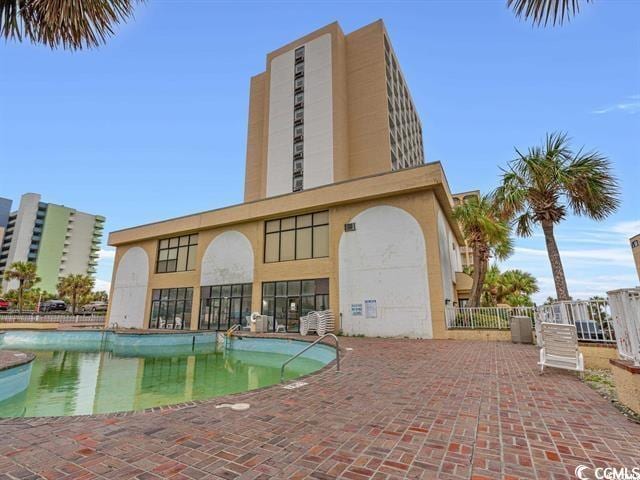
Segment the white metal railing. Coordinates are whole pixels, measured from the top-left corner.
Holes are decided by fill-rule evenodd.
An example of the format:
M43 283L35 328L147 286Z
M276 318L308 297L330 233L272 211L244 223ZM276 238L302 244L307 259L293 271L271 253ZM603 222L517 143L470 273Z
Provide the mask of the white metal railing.
M69 314L54 314L32 313L25 313L21 314L15 313L2 313L0 316L0 323L54 323L75 324L77 323L104 324L105 320L105 315L90 314L86 315L79 314L75 315Z
M445 309L446 324L448 329L493 329L506 330L510 328L510 318L513 316L526 316L532 319L534 318L534 307L459 307L447 306Z
M640 366L640 288L634 288L632 289L623 289L608 292L612 321L615 332L618 352L621 358L632 361L636 366Z
M576 325L578 340L582 342L611 343L616 343L616 336L613 326L609 302L605 299L592 299L589 300L562 301L536 307L535 324L537 337L539 346L541 340L540 329L541 323L555 323Z

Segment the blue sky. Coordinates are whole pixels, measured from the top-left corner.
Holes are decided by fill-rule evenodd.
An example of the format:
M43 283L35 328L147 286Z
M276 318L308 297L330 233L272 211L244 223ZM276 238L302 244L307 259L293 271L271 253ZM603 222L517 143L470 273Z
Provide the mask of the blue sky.
M423 123L427 161L442 160L452 191L495 188L501 166L514 157L513 150L538 143L547 131L566 130L578 145L597 149L611 158L622 185L623 204L616 214L603 223L571 218L557 229L570 289L575 298L603 292L607 289L638 284L627 238L640 230L640 160L640 2L631 1L600 1L584 7L580 15L563 28L536 29L514 17L501 1L361 2L330 2L298 3L175 1L151 1L137 8L135 19L123 26L107 45L97 50L71 53L28 44L0 43L0 195L15 199L28 190L42 193L44 200L107 216L106 231L242 202L249 84L250 76L265 70L265 53L337 19L346 33L383 17ZM537 275L542 288L538 301L554 292L542 237L539 232L530 239L518 239L516 254L505 264ZM107 287L113 264L113 250L105 245L99 265L98 286Z

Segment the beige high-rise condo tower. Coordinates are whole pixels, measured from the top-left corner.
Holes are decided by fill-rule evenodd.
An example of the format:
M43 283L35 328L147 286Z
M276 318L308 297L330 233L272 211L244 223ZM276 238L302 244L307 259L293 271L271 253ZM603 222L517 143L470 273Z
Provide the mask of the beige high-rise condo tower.
M245 185L245 202L423 164L424 159L421 123L384 25L381 20L346 35L336 22L267 54L267 70L252 78L251 85Z

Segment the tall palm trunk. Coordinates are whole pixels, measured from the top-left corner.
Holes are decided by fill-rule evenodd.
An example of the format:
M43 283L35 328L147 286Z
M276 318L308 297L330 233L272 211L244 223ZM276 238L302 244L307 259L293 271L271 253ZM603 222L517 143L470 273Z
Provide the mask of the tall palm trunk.
M72 297L72 315L76 315L77 294L77 291L74 289Z
M483 259L485 255L483 253L483 247L477 244L473 245L473 271L472 275L473 283L468 306L471 307L479 307L483 288L484 281L486 276L487 267L486 263Z
M21 315L23 311L23 302L24 286L24 282L23 280L19 280L18 296L18 300L19 314Z
M546 220L541 222L542 227L545 238L547 252L551 266L556 290L556 295L558 300L563 301L570 300L563 267L558 247L554 235L554 224L550 221Z

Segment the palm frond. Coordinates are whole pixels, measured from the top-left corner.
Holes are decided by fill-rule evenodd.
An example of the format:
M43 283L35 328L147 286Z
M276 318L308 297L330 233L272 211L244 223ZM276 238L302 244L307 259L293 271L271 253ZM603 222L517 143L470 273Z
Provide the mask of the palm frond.
M533 224L535 223L530 211L528 210L520 215L515 221L516 232L518 236L525 237L530 237L533 233Z
M114 27L132 16L135 5L145 0L0 0L0 34L6 39L27 39L35 43L41 43L54 48L60 47L71 50L78 50L100 46L114 33Z
M579 13L581 0L511 0L507 0L507 7L512 9L515 13L517 17L532 21L535 26L546 26L550 23L555 26L557 24L562 25L565 21L569 21L571 17ZM593 0L582 0L585 3L589 3Z
M609 161L606 157L595 151L584 154L580 150L570 161L563 173L563 183L569 206L576 215L584 215L596 220L602 220L617 210L620 204L620 191L618 182L611 169Z

